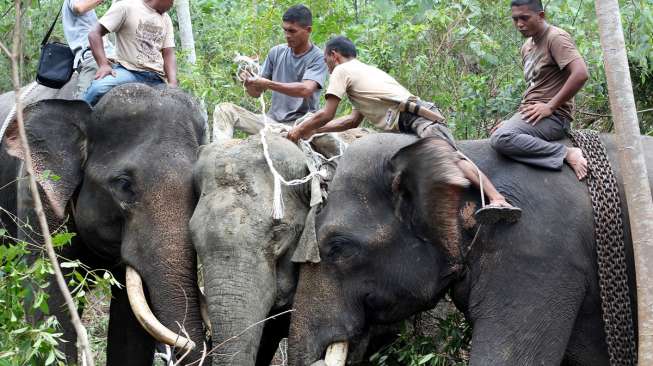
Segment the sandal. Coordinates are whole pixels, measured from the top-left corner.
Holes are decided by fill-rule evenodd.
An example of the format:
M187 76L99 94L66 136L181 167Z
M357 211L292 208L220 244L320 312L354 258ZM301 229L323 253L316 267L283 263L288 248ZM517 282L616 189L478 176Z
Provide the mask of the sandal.
M496 223L500 221L504 221L508 223L513 223L517 221L521 218L522 211L520 208L512 206L508 207L495 204L489 204L476 211L474 216L479 223L491 225Z

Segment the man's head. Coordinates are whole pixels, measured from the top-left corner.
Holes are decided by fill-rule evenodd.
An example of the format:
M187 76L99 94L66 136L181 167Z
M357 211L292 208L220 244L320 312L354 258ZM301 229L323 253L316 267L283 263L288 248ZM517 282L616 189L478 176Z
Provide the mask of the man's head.
M312 15L310 10L305 6L300 4L290 7L284 14L282 18L283 23L282 26L288 46L293 49L301 48L308 44L312 27Z
M515 26L524 37L532 37L541 33L546 27L545 14L541 0L511 0L511 9L513 22Z
M325 61L328 67L330 73L332 73L334 68L338 65L351 59L357 57L357 51L355 46L351 40L344 36L334 36L326 43L324 52L325 56Z
M174 4L174 0L146 0L145 3L153 9L157 11L158 13L162 14L170 10Z

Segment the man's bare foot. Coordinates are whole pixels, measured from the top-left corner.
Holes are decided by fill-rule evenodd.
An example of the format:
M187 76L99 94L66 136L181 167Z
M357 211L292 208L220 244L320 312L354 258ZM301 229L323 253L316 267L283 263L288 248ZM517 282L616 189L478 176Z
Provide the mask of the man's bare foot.
M572 169L576 175L579 180L584 179L587 175L587 160L583 156L581 149L574 147L567 147L567 153L564 160Z

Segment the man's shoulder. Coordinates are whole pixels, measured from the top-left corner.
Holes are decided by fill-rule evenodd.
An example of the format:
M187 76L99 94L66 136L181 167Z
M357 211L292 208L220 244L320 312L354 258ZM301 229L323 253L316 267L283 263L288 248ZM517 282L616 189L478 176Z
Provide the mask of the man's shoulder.
M273 57L271 58L275 58L283 54L289 50L291 50L290 49L287 44L280 44L275 46L274 46L269 50L268 54L268 58Z
M571 35L566 31L563 29L556 26L550 25L550 30L548 36L549 41L554 41L560 37L562 37L566 39L572 39Z

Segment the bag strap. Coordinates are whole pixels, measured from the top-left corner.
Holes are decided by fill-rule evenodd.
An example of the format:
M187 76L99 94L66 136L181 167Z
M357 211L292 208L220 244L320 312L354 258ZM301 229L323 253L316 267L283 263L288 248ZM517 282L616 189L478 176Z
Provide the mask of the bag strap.
M47 42L52 32L61 13L63 6L59 9L59 11L52 24L44 38L41 43L41 46L44 46Z

